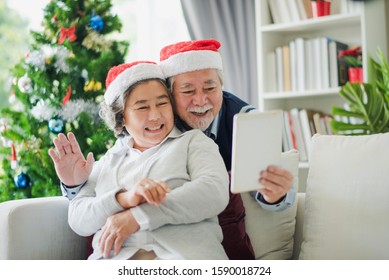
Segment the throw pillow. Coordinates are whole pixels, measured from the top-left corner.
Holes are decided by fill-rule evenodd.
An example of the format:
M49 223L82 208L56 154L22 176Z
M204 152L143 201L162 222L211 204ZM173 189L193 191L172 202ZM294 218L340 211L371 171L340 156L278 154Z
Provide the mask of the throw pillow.
M256 259L280 260L285 259L291 259L293 251L293 239L295 228L295 221L297 205L295 202L292 206L285 210L276 212L265 210L259 205L249 193L242 193L242 197L246 211L246 219L245 217L246 230L250 238L255 254ZM288 152L282 153L282 166L294 175L293 187L297 193L298 187L298 172L299 154L295 149Z
M389 133L364 136L314 135L312 145L312 153L307 183L303 240L299 259L389 259L389 215Z

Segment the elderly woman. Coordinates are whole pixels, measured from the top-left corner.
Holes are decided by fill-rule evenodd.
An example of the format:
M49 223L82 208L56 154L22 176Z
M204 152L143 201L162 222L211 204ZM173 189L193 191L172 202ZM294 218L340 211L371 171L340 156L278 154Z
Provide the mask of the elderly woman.
M85 236L93 235L93 252L88 259L227 259L221 243L223 236L216 216L226 207L228 200L228 175L216 144L199 130L193 130L183 133L174 127L174 118L171 97L166 87L163 74L157 64L150 62L136 62L116 66L109 71L106 82L107 88L102 105L101 116L118 139L100 160L94 163L93 155L89 154L86 161L80 150L74 135L70 133L66 136L62 133L53 141L56 148L49 151L61 182L67 186L78 185L88 180L78 194L69 204L69 224L76 233Z

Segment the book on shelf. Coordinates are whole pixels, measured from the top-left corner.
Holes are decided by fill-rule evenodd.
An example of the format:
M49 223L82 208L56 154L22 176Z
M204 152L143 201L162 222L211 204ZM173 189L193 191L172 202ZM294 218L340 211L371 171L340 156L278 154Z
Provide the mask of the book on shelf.
M317 133L324 135L329 135L333 134L332 130L330 126L330 122L332 118L332 115L323 112L318 110L310 109L299 109L299 113L303 135L305 140L306 148L307 148L308 160L310 157L310 151L312 143L312 136Z
M278 92L282 92L284 89L284 83L283 64L283 50L281 46L275 49L276 63L276 91Z
M305 42L305 65L306 73L304 77L305 77L306 87L308 90L314 89L316 85L315 82L315 69L314 62L313 43L313 39L306 39Z
M328 135L333 134L330 124L332 117L331 115L315 109L299 108L293 108L290 110L284 110L283 114L284 118L283 142L283 150L286 151L292 149L297 149L300 153L300 161L309 161L310 155L311 154L312 138L316 133L324 135Z
M341 59L338 58L338 56L339 52L348 49L348 45L346 44L333 39L330 39L329 46L328 45L329 53L330 76L330 86L333 87L343 86L347 81L348 80L347 67L346 62Z
M300 109L299 112L299 118L301 126L303 137L304 138L307 152L307 156L309 160L310 157L311 151L311 141L312 136L316 133L315 124L314 126L313 116L316 112L315 110L307 109Z
M277 86L277 76L276 63L277 65L276 56L276 52L274 51L269 53L268 53L266 58L267 62L266 66L267 65L268 77L264 83L266 83L268 91L272 92L274 91L278 91Z
M268 2L271 16L272 16L273 23L279 24L277 23L282 23L282 19L277 6L278 2L277 4L278 1L274 1L270 0Z
M306 57L305 50L305 39L300 37L294 40L295 45L296 59L296 65L295 69L296 73L296 78L297 82L296 83L296 88L298 91L302 91L306 90L306 66L305 59L306 61L305 55Z
M315 127L317 133L323 135L329 135L333 134L332 130L330 126L330 121L333 117L329 114L328 114L321 112L316 112L313 116L314 123Z
M329 73L329 66L328 51L328 47L329 39L326 37L321 37L320 40L320 57L321 61L320 65L321 69L321 82L322 80L321 86L322 84L321 89L326 89L330 88Z
M286 151L293 149L297 149L297 146L295 136L292 127L292 122L290 116L290 112L288 111L284 111L283 114L284 118L284 122L283 139L284 139L283 146L283 150Z
M337 0L335 1L331 1L331 14L347 14L360 13L363 9L363 7L364 1L360 0Z
M312 18L313 16L312 9L311 0L299 0L303 2L303 4L307 17L308 18Z
M290 54L290 50L289 45L285 45L281 47L283 48L282 49L283 61L282 59L283 67L283 91L291 91L291 73Z
M332 135L333 133L333 131L331 127L330 123L333 118L331 115L325 114L323 118L323 121L327 136L328 135Z
M287 8L289 12L290 17L292 22L296 22L301 20L299 13L297 4L295 0L284 0L285 4L288 8Z
M325 131L322 126L321 124L320 117L320 113L315 113L313 116L314 123L315 125L316 131L318 134L325 135Z
M363 9L364 1L360 1L348 0L347 3L347 12L351 14L353 13L358 14L356 13L361 13Z
M307 84L312 87L308 89L322 90L323 89L330 89L329 59L328 46L329 38L325 37L317 37L319 38L308 39L310 40L307 44L307 50L306 55L310 65L306 65L309 70L307 70L308 75L312 75L312 77L307 77L308 81Z
M288 129L289 129L285 124L285 120L283 123L282 140L282 151L284 152L288 151L292 149L290 145L290 139L288 139ZM283 117L285 118L285 114Z
M297 22L308 18L312 18L312 12L310 0L268 0L268 4L273 23L284 23Z
M289 111L290 113L291 122L292 126L292 129L294 133L296 141L297 149L299 151L300 161L308 161L307 152L304 138L299 118L299 110L298 108L294 108Z
M337 87L344 84L347 80L347 71L346 66L343 61L337 59L337 53L342 49L347 46L339 42L327 37L320 37L308 39L302 37L298 37L289 41L286 45L277 47L275 50L277 84L275 88L277 92L317 90L326 90L333 87Z
M299 13L300 20L304 20L308 18L307 12L306 12L304 4L304 0L295 0L296 5Z
M314 89L315 89L319 90L323 88L322 69L321 62L322 64L321 53L321 42L320 38L313 38L312 46L313 52L313 68L314 72L313 81Z
M290 62L290 66L291 84L291 90L293 91L297 91L298 87L297 86L297 60L296 45L294 40L290 40L292 41L289 41Z
M349 0L339 0L340 4L339 3L340 8L338 9L340 9L340 13L345 14L347 14L349 12L348 9L348 4Z
M290 14L288 10L288 6L286 1L289 1L287 0L270 0L268 1L275 2L274 4L275 8L278 12L281 23L288 23L292 21L291 15Z

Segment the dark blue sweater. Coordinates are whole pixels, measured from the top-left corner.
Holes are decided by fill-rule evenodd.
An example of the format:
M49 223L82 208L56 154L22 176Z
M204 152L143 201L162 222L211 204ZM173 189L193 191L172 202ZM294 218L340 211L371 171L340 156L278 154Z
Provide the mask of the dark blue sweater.
M256 109L248 104L247 103L230 93L223 91L223 101L221 109L222 114L221 114L219 126L217 136L216 143L219 147L220 154L222 155L225 165L228 171L232 170L231 169L232 144L233 122L233 118L235 114L240 113L243 107L243 112L247 112Z

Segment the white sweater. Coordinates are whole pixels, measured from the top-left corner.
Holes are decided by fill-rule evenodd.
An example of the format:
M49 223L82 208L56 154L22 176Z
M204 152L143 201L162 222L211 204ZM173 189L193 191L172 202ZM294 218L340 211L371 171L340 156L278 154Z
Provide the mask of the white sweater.
M131 209L135 217L140 215L146 217L150 233L156 242L172 253L184 259L227 259L221 243L223 236L218 222L217 215L224 210L228 202L228 195L229 182L228 175L216 144L199 130L193 130L183 133L174 128L167 138L160 144L143 152L133 163L133 168L124 171L121 166L128 156L130 137L118 139L114 146L95 164L92 173L87 182L78 195L70 202L69 211L69 223L72 229L80 235L87 236L97 233L93 239L97 239L108 217L123 210L116 200L115 195L123 185L119 185L119 178L124 176L128 178L125 187L129 189L141 179L146 178L165 181L171 190L165 202L158 207L145 203ZM125 242L121 250L126 250L130 244Z

